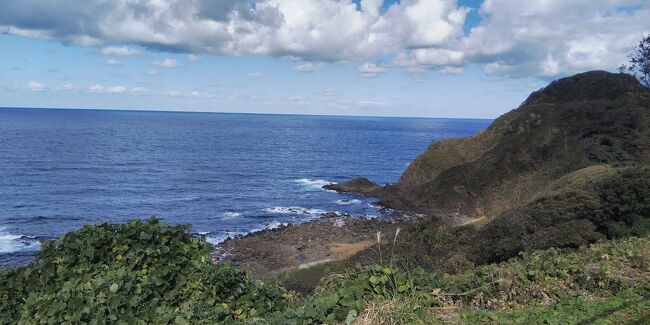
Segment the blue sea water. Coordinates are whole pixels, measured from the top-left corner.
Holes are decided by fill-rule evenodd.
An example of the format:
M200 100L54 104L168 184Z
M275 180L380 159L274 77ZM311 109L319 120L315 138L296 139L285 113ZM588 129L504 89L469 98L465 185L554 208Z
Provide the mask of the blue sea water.
M39 241L56 238L83 225L105 222L125 222L131 219L155 216L171 223L191 224L196 234L205 234L210 242L216 243L230 236L277 226L284 223L297 223L319 218L324 211L338 211L360 217L381 217L383 212L372 204L372 199L323 191L321 185L365 176L379 183L396 182L409 163L433 141L447 138L468 136L488 126L488 120L349 117L87 110L0 109L0 265L13 265L27 262L39 248Z

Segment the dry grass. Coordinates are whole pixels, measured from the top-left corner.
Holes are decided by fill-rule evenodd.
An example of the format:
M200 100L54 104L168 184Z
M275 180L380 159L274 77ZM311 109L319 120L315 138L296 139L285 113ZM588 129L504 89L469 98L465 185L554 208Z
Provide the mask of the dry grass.
M335 257L346 258L351 257L357 253L370 247L374 244L374 240L365 240L361 241L352 243L334 243L330 246L329 250L337 256Z

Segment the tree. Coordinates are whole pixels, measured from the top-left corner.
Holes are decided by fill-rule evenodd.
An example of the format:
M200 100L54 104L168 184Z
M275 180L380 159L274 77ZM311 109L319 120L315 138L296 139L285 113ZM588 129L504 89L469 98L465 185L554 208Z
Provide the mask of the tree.
M632 54L630 56L629 64L624 64L618 69L623 73L627 72L639 79L644 86L650 88L650 34L642 38Z

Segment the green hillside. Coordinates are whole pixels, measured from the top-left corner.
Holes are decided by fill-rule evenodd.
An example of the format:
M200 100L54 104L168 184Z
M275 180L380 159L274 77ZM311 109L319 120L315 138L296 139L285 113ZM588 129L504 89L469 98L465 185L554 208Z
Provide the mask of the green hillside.
M411 164L391 193L384 197L384 202L402 207L418 209L439 208L447 212L456 212L476 217L493 217L508 209L526 204L556 179L580 169L599 164L608 164L615 167L650 163L650 91L629 75L594 71L580 74L553 82L547 87L533 94L518 108L500 117L486 130L470 138L448 140L435 143Z

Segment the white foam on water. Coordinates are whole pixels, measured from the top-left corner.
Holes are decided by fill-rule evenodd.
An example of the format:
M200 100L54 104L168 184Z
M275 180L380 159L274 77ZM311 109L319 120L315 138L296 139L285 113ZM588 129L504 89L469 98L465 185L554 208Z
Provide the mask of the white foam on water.
M382 209L382 206L378 205L374 203L368 203L370 204L366 204L370 207L376 209Z
M296 183L306 187L313 190L322 190L330 192L334 192L336 191L328 190L324 189L323 186L333 184L335 184L335 182L331 182L326 180L319 179L315 179L301 178L303 179L298 179L294 180L294 183Z
M233 238L240 235L245 235L246 233L244 232L230 231L216 236L208 236L205 238L207 242L213 245L217 245L225 241L229 238Z
M206 235L210 234L210 231L202 231L197 233L200 235Z
M234 238L237 236L249 234L259 232L265 230L270 230L282 227L288 226L288 223L284 223L277 221L273 221L269 223L262 227L254 228L247 232L229 231L217 236L207 236L206 239L207 242L213 245L217 245L225 241L229 238Z
M341 205L347 206L348 205L357 205L362 203L360 200L356 199L348 200L344 199L340 199L336 201L336 204Z
M11 234L7 231L5 227L0 227L0 253L11 253L21 251L32 251L40 249L40 242L33 240L33 237L29 236L17 235Z
M243 214L236 212L227 212L223 213L224 216L230 218L236 218L241 216Z
M297 207L276 207L268 208L264 209L265 212L273 214L287 214L302 215L319 216L323 214L327 213L327 211L321 209L307 208L301 207L295 206Z
M282 223L278 221L271 221L266 227L266 229L270 229L269 230L287 226L289 224L287 223Z

